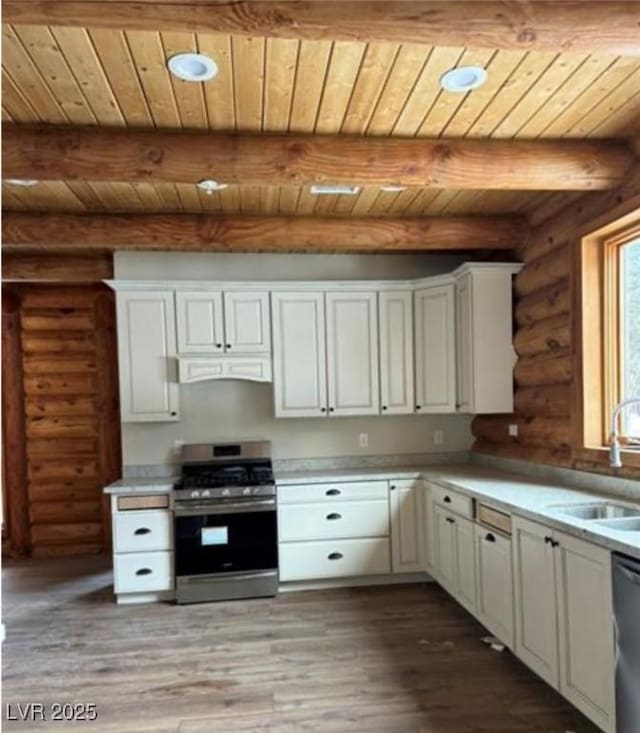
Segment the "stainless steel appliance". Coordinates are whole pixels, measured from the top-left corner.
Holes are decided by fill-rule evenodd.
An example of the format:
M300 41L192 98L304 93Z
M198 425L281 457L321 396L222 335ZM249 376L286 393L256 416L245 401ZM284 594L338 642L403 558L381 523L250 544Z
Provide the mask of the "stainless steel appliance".
M182 475L174 490L176 597L177 603L186 603L269 596L277 593L278 574L276 491L270 455L270 442L257 442L184 445L182 449Z
M612 553L612 572L616 643L615 687L616 691L616 733L638 733L640 729L640 561L619 553Z

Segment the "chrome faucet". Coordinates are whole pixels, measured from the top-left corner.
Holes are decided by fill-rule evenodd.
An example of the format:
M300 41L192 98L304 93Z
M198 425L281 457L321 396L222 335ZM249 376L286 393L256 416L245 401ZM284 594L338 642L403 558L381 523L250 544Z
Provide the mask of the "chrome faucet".
M631 404L640 404L640 397L632 397L622 401L613 409L611 420L611 433L610 438L609 461L611 467L618 468L622 467L621 453L617 423L618 416L625 408Z

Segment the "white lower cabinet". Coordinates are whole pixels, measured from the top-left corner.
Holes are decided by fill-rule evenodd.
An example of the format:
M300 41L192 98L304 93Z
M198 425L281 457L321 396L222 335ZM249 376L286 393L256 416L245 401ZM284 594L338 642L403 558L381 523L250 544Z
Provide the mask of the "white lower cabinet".
M514 644L512 556L510 538L480 525L475 525L475 550L477 587L476 610L478 620L495 636L512 649Z
M518 657L556 689L558 685L558 657L554 559L551 541L551 530L545 526L515 516L512 521L512 542L515 595L515 650Z
M281 543L279 551L280 579L284 581L336 578L363 575L385 574L390 572L389 543L388 538L364 538L288 543Z
M426 572L425 534L423 530L423 506L424 494L421 480L400 480L390 482L389 491L389 503L391 519L391 535L392 569L393 573L420 572Z
M168 497L159 495L137 495L111 497L112 516L114 590L118 603L146 602L152 600L169 600L174 597L173 517L168 508ZM146 505L152 508L138 508Z
M613 732L615 728L614 661L614 645L611 577L611 559L609 551L586 542L556 531L553 535L555 544L554 549L559 645L559 688L561 693L581 711L604 730Z
M610 556L609 552L590 543L551 529L543 525L516 517L513 522L514 540L513 548L516 615L516 654L603 730L613 733L615 729L614 679L614 642Z
M434 505L435 523L435 559L436 577L446 590L471 612L475 610L476 598L475 553L474 526L473 521L455 514L437 503Z

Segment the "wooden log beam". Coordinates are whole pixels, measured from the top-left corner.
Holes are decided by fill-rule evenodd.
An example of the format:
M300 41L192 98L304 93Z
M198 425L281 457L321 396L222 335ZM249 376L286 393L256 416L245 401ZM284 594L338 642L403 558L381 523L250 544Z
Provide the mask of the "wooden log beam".
M537 259L527 263L525 267L519 272L514 281L514 289L517 295L522 298L569 277L571 253L570 247L566 245L557 248Z
M568 277L551 285L535 291L517 301L515 309L515 319L518 326L530 326L543 319L569 312L571 307L570 287Z
M382 0L369 1L281 2L198 0L138 0L134 2L101 0L3 0L3 23L114 28L128 30L215 32L316 40L381 41L449 46L467 46L504 49L591 52L639 56L640 7L637 2L590 0L586 2L551 0L533 2L470 0L454 2L447 0L414 1Z
M308 251L327 252L378 252L383 251L412 252L446 250L462 250L513 249L527 234L525 221L519 217L466 217L380 218L260 217L185 215L86 215L5 213L2 219L3 249L11 251L23 250L58 251L175 250L184 251L273 252Z
M523 417L515 415L480 415L473 418L471 427L473 435L478 439L492 443L512 444L527 446L547 447L551 445L559 448L570 449L570 422L568 417ZM514 423L518 425L518 437L509 437L508 433L509 425Z
M72 255L61 257L57 255L39 253L35 255L24 252L3 253L2 262L2 281L49 281L71 283L99 282L113 277L113 257L111 253L95 253L88 255Z
M537 354L549 352L556 352L571 347L571 326L569 314L566 313L544 319L536 323L517 330L513 342L516 353L520 356L530 356Z
M220 182L259 185L334 183L369 185L390 184L438 188L518 190L595 190L615 188L623 182L636 157L624 143L609 141L553 141L406 139L344 136L268 135L97 128L93 127L21 126L3 125L2 154L3 178L35 178L43 180L159 181L191 184L210 177Z
M522 388L555 384L570 381L573 374L572 360L570 350L567 346L559 350L542 352L519 358L514 369L514 379L517 387Z

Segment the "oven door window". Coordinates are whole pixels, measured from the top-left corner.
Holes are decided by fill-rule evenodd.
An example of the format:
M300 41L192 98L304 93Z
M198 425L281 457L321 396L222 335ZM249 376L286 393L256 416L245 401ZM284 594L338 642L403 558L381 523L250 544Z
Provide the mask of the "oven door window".
M277 568L277 520L275 511L201 515L193 516L177 516L175 520L175 550L176 574L181 576L217 573L273 569Z

